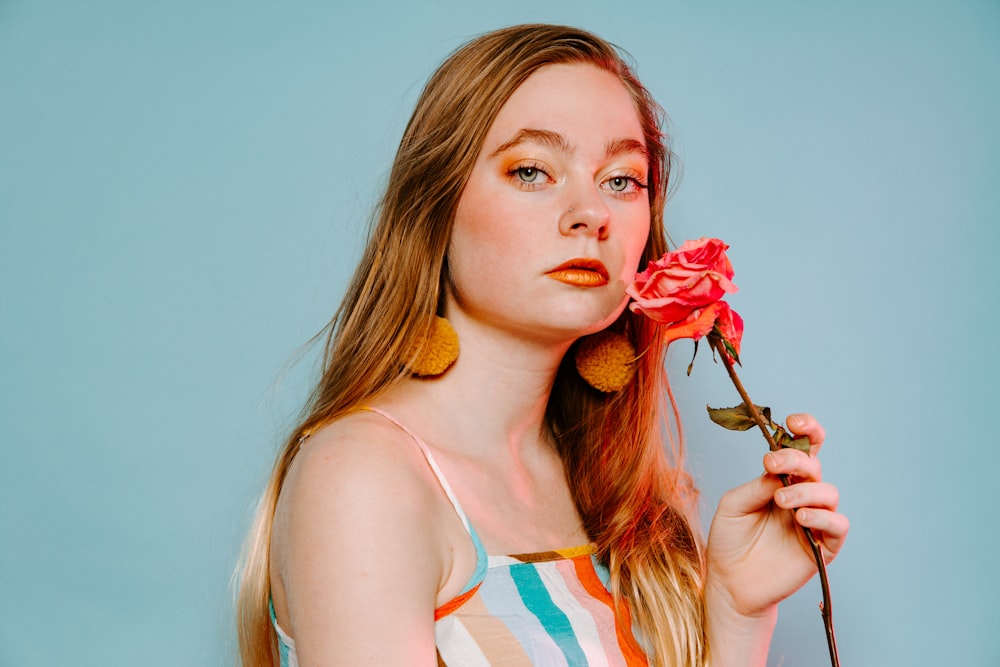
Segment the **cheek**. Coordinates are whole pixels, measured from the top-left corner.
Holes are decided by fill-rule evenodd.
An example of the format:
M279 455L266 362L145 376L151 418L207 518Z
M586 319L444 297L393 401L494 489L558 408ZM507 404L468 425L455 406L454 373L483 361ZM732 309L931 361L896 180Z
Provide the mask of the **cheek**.
M526 220L531 211L525 211L503 198L503 192L495 192L486 187L470 187L463 195L456 212L456 216L452 231L451 251L462 255L460 262L467 266L477 264L495 266L509 265L513 258L525 256L530 244L526 244L527 225Z
M634 233L630 234L626 249L626 264L625 268L627 272L631 272L628 278L630 282L633 277L632 273L637 272L643 268L639 266L649 238L650 226L648 218L642 218L636 222L634 229Z
M510 268L514 265L521 245L516 230L502 219L501 215L489 206L477 204L476 198L465 198L459 208L452 230L448 253L448 259L453 285L459 292L468 296L470 290L474 291L485 282L490 285L508 285L510 281Z
M523 251L523 235L518 232L514 225L509 224L498 216L484 216L471 225L466 235L467 243L474 252L477 248L480 255L487 259L506 254L520 247Z
M484 215L471 220L467 218L460 222L456 220L449 248L450 261L465 267L480 267L484 269L493 269L503 266L511 261L511 255L520 247L518 236L515 230L488 215Z

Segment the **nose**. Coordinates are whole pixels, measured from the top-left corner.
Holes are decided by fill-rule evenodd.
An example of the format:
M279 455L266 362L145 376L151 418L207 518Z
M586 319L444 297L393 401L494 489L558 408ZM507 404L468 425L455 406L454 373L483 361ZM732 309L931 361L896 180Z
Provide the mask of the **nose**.
M564 235L582 234L595 236L600 240L606 239L609 231L610 211L596 187L592 186L588 188L576 188L567 200L569 204L560 217L559 222L560 232Z

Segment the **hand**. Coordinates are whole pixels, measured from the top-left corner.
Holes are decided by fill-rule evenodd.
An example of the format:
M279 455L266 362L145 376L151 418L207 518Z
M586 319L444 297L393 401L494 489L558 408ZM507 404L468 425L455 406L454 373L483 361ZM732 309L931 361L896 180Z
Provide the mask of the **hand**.
M727 492L722 498L711 526L707 550L708 570L706 581L706 600L710 615L749 618L771 616L776 604L796 591L816 573L817 568L811 549L799 526L809 527L822 548L826 563L832 561L842 546L850 524L845 516L836 512L839 496L836 487L822 481L821 465L816 455L824 441L824 430L810 415L790 415L785 424L793 434L809 437L810 454L794 449L785 449L764 455L764 476ZM784 488L778 474L788 474L792 485Z

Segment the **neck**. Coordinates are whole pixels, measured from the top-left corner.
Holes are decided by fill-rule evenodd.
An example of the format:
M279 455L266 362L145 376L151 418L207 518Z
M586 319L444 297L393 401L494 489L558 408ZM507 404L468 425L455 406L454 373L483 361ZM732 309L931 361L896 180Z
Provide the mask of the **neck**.
M438 378L413 379L406 382L389 399L408 412L408 420L420 422L421 433L442 443L456 443L466 454L496 457L500 451L506 451L513 457L520 459L549 444L544 418L553 382L560 363L571 341L555 343L535 341L462 322L452 321L459 335L461 348L458 361Z

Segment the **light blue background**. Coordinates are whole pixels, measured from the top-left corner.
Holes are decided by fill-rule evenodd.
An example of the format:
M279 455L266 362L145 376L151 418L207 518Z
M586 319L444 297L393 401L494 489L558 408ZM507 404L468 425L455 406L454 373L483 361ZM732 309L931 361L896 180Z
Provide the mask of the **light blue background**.
M0 2L0 611L0 665L223 665L232 662L230 573L256 496L311 376L309 362L287 369L297 350L332 314L358 256L365 220L420 86L449 51L480 31L523 21L569 22L594 30L633 53L641 76L667 110L683 173L666 214L675 240L713 234L729 241L741 291L731 301L747 320L743 377L755 399L780 412L811 410L827 425L826 475L839 484L853 535L830 575L843 665L1000 665L996 520L999 288L995 258L1000 236L1000 4L994 1L833 3L643 2L368 3L184 2ZM673 384L685 411L691 466L702 483L707 517L722 490L757 474L765 445L755 435L729 434L707 424L702 405L736 404L735 392L704 350L690 379L683 376L691 346L681 343L672 354ZM770 665L823 665L826 658L816 587L811 585L783 605Z

